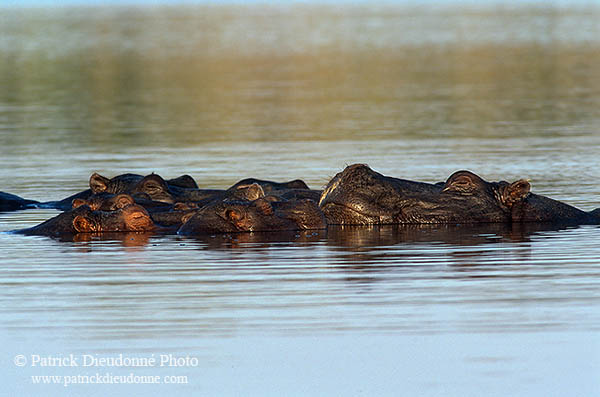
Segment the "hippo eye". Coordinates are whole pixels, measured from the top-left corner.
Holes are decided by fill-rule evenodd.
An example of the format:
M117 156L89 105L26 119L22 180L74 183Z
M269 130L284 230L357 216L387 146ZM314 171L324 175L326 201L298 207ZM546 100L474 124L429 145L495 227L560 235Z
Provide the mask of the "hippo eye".
M477 187L473 181L469 176L465 175L461 175L456 177L452 180L447 183L443 191L453 191L461 193L469 193L474 191Z
M244 213L236 209L227 209L225 213L226 217L233 222L241 221L244 217Z
M158 192L162 190L160 186L156 184L152 183L150 184L146 184L144 190L149 193L154 193Z
M116 201L114 204L114 209L124 208L128 205L133 204L135 203L132 197L128 195L124 194L123 194L116 196Z
M187 203L180 202L176 202L173 207L173 210L177 211L181 211L190 209L190 208Z

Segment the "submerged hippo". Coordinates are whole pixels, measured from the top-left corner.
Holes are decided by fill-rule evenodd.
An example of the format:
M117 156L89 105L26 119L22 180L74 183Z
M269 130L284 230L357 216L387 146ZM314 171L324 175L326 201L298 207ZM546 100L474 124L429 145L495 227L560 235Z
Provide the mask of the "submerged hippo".
M147 211L142 207L135 204L131 204L113 211L98 211L92 210L88 205L82 205L68 211L62 213L36 226L29 228L15 231L15 233L31 235L59 236L80 233L105 232L140 232L153 231L155 227Z
M0 212L13 211L30 208L34 208L39 202L32 200L25 199L16 195L0 191Z
M270 197L270 201L310 199L316 201L318 201L322 192L321 190L316 190L310 189L304 181L298 179L286 182L276 182L252 178L248 178L240 181L233 185L230 189L238 188L238 187L246 185L256 185L260 186L265 194Z
M122 208L135 203L135 201L133 197L127 194L118 194L118 195L106 193L101 193L90 196L86 199L78 198L73 200L72 207L76 208L80 206L86 205L93 210L112 211Z
M275 182L271 181L252 178L247 178L238 182L231 187L234 188L241 185L247 185L256 184L262 187L263 191L267 194L269 194L273 191L281 190L300 189L309 189L308 185L304 181L297 179L292 181L284 182Z
M206 206L198 211L183 224L177 233L181 235L194 235L224 233L295 230L322 229L326 228L326 222L323 214L313 200L303 200L280 202L272 202L262 197L253 201L226 201L216 202Z
M185 175L169 180L165 180L161 177L155 174L144 176L137 174L128 173L119 175L112 178L105 177L97 173L93 173L89 180L89 184L90 188L58 201L51 201L37 204L37 207L44 208L53 208L62 210L66 210L70 209L74 200L79 199L86 200L94 195L111 194L119 194L124 193L132 195L139 194L146 194L154 200L172 203L174 195L172 190L184 190L197 188L197 184L190 175Z
M359 225L382 224L416 224L439 223L452 224L471 223L548 222L587 224L599 224L598 210L588 213L552 199L530 193L530 183L522 179L512 183L504 182L487 182L470 171L459 171L450 176L446 182L434 184L416 182L384 176L361 164L356 164L348 167L331 180L321 195L319 204L330 224L354 224Z
M200 207L212 202L231 200L237 201L242 200L251 201L265 196L261 187L256 184L242 185L222 191L201 202L186 201L170 202L174 197L168 195L170 191L164 180L157 175L153 174L142 179L133 189L133 195L121 193L117 195L103 192L94 194L85 199L79 198L73 200L73 208L85 205L89 206L92 210L113 211L135 203L145 208L155 224L168 227L179 227L183 222L183 218L195 213ZM155 198L165 198L165 201L155 201L150 194Z
M151 200L147 195L136 195L135 198L127 194L119 194L117 195L105 193L91 195L88 199L77 199L73 200L73 209L84 205L89 207L93 210L108 211L114 211L133 204L137 204L143 207L148 213L154 223L163 226L179 226L183 223L182 219L185 215L190 214L196 211L199 207L194 203L189 203L179 202L172 204L168 204Z

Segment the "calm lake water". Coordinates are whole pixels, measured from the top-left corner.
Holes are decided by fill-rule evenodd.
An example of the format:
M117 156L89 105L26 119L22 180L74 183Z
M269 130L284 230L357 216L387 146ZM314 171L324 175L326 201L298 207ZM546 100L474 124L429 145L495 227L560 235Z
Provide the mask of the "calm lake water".
M430 182L442 181L458 169L469 169L490 180L529 178L533 190L587 210L600 207L600 9L595 7L444 6L334 5L9 8L0 11L0 190L39 200L58 200L85 188L93 171L110 177L124 172L157 173L169 178L188 173L204 188L225 188L247 176L281 181L300 178L317 189L348 164L362 162L387 175ZM239 234L201 238L156 235L116 234L65 241L0 233L0 294L3 391L11 395L403 395L503 396L600 395L600 227L575 227L483 225L473 226L334 228L320 232ZM58 213L49 209L0 214L0 232L32 226ZM91 384L95 376L154 377L183 384ZM36 385L34 376L61 376L54 384ZM119 363L152 359L156 363L140 367ZM52 366L41 366L49 356L57 358ZM78 367L56 366L70 364L71 353Z

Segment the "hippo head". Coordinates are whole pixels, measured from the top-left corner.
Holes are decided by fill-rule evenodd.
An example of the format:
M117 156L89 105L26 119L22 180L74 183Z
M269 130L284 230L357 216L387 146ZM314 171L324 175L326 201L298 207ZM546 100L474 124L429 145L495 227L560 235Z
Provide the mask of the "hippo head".
M253 201L265 197L265 193L263 189L260 185L256 183L245 185L238 185L234 186L227 191L227 200L244 200Z
M179 177L167 180L168 185L173 187L177 187L187 189L198 189L198 186L195 180L189 175L185 174L180 176Z
M273 202L272 205L276 210L278 216L292 221L296 226L293 230L308 230L323 229L327 227L326 218L316 202L311 199L298 199L296 200Z
M162 202L170 204L175 202L173 194L169 188L166 181L160 176L156 174L150 174L141 179L130 191L131 195L141 194L145 194L153 201Z
M127 206L135 203L133 198L127 194L119 194L117 195L104 193L106 194L95 194L85 199L78 198L73 200L72 204L72 208L76 208L83 205L89 206L92 210L111 211L123 208Z
M321 195L319 205L325 214L328 222L334 224L353 224L360 225L402 223L402 209L412 204L416 197L431 197L441 191L441 187L434 185L393 178L381 175L364 164L354 164L337 174L327 185Z
M282 189L309 189L308 185L302 180L298 179L290 181L280 184L282 185Z
M309 189L308 185L303 181L299 179L294 180L286 182L276 182L252 178L248 178L240 181L233 185L232 188L234 188L242 185L246 185L257 184L261 186L265 194L269 194L275 191L295 189Z
M74 217L73 222L73 229L77 232L81 233L98 232L116 232L129 231L142 232L154 230L154 225L147 211L142 207L135 204L131 204L114 211L91 211Z
M453 174L445 183L431 184L416 182L384 176L372 170L367 165L357 164L348 167L332 179L322 193L319 204L330 224L382 224L457 223L510 222L510 207L529 193L529 184L523 180L510 184L505 182L491 183L468 171L460 171Z
M93 194L106 193L117 194L122 193L126 193L130 191L132 187L136 185L143 177L137 174L124 174L116 176L111 179L105 177L97 173L93 173L90 178L89 183L90 188Z
M504 182L488 182L472 172L463 170L455 172L446 181L440 194L426 201L435 204L436 209L433 216L446 221L442 223L507 223L511 221L511 210L513 206L527 198L530 192L530 185L528 181L522 179L512 183Z
M325 221L323 215L315 203L310 200L295 203L291 202L280 203L267 201L264 197L251 202L245 201L226 201L214 203L206 206L187 219L179 230L177 234L188 235L240 232L294 230L299 230L325 227Z

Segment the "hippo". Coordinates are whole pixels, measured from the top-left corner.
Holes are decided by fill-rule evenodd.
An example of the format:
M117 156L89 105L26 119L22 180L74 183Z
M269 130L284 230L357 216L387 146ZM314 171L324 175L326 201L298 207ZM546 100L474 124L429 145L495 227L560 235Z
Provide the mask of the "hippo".
M166 180L159 175L153 173L145 176L129 173L108 178L94 172L89 179L90 188L61 200L34 204L39 208L50 208L64 210L71 209L73 201L79 199L86 200L93 195L112 194L124 193L133 196L137 202L144 199L171 204L179 201L184 202L196 202L205 204L215 200L221 200L232 196L232 191L238 191L246 187L253 186L254 191L248 192L250 198L255 200L257 193L255 187L260 187L263 195L265 191L279 196L287 193L287 200L291 197L298 198L311 198L317 201L321 191L313 191L301 180L280 183L250 178L242 180L228 189L199 189L197 184L191 176L185 175L172 179Z
M240 185L246 185L257 184L261 186L266 194L269 194L273 191L281 190L298 189L309 189L308 185L303 181L299 179L286 182L275 182L271 181L252 178L247 178L238 182L231 187L234 188Z
M89 196L87 199L79 198L74 199L72 203L72 208L76 208L80 206L86 205L93 210L109 211L113 211L135 203L135 201L133 197L127 194L118 194L118 195L107 193L99 193Z
M189 190L197 189L197 184L191 176L185 175L172 179L166 180L155 174L144 176L137 174L128 173L119 175L112 178L105 177L97 173L94 173L90 176L89 183L90 188L58 201L52 201L40 203L35 206L39 208L50 208L63 210L67 210L71 209L73 200L80 199L86 200L93 195L126 193L131 195L145 193L149 195L153 200L173 203L173 195L170 189Z
M153 201L172 204L176 201L178 195L176 191L198 189L195 182L189 175L184 175L174 179L168 180L163 179L160 175L153 173L143 177L133 174L124 174L132 177L126 179L121 176L110 179L110 180L95 173L90 179L90 188L94 194L105 193L113 193L111 194L126 193L134 197L137 195L143 196Z
M542 222L566 224L600 224L600 208L589 212L584 211L577 208L553 199L540 195L530 193L527 197L513 205L511 211L512 222Z
M318 203L322 194L322 190L306 189L289 189L276 192L276 194L271 193L271 197L275 197L279 199L284 201L305 199L309 199L314 201Z
M215 189L181 189L171 187L170 191L181 201L191 201L206 204L213 201L221 201L225 199L235 199L236 194L240 199L247 200L253 200L266 195L270 196L273 201L306 198L310 198L317 201L322 191L311 190L302 180L295 180L287 182L276 182L252 178L246 178L236 183L227 189L223 190Z
M149 209L150 215L155 223L165 227L179 227L193 215L197 212L199 208L222 202L250 202L266 196L260 185L256 184L242 185L218 192L198 202L191 201L187 202L177 202L168 210L164 209L160 210Z
M237 184L225 190L201 190L199 194L193 195L185 194L178 197L181 199L186 199L190 202L194 202L201 206L217 201L234 200L234 201L239 200L252 201L265 196L264 191L261 186L255 183L250 184ZM197 198L197 200L189 200L193 198Z
M322 192L321 190L310 189L306 183L299 179L286 182L276 182L251 178L246 178L233 185L230 189L233 189L240 186L255 184L260 186L265 194L272 201L285 201L305 199L310 199L316 202L318 202Z
M99 193L91 196L87 199L77 199L73 200L73 208L86 205L95 211L114 211L132 204L137 204L145 208L155 224L168 227L181 226L183 217L188 214L195 213L199 206L194 203L189 203L179 202L172 204L168 204L151 200L150 197L144 194L132 196L127 194L120 194L116 195L107 193Z
M323 214L314 201L309 199L283 202L272 202L263 197L253 201L225 201L215 202L200 209L181 226L177 233L181 235L196 235L226 233L272 231L297 230L324 229L327 225Z
M114 194L125 193L141 180L144 177L141 175L128 173L116 176L110 179L102 176L94 172L89 179L89 184L90 188L70 196L61 200L55 201L43 202L38 205L39 208L48 208L57 209L65 211L71 209L73 201L79 199L86 200L93 195L98 194Z
M197 189L199 188L195 180L190 176L186 174L179 176L179 177L167 180L167 183L172 187L176 188L193 189Z
M88 205L81 205L71 210L62 213L36 226L30 228L14 231L15 233L29 235L39 235L57 237L64 235L71 235L79 233L118 232L145 232L154 230L155 227L147 211L141 206L135 204L131 204L113 211L106 211L92 210Z
M25 199L16 195L0 191L0 212L14 211L19 210L30 208L35 208L39 202L34 200Z
M137 194L145 195L153 201L156 201L171 204L175 203L175 196L168 184L162 177L156 174L151 174L144 177L137 183L125 192L134 196Z
M251 201L265 196L262 189L258 184L240 185L235 188L221 191L218 195L211 196L203 202L170 202L175 199L171 194L169 188L164 180L157 175L153 174L142 179L131 189L132 195L122 193L117 195L103 192L93 194L86 199L78 198L73 200L73 208L83 205L89 206L92 210L113 211L131 204L138 204L146 209L155 224L167 227L179 227L183 222L183 217L195 213L199 207L214 201L235 200L244 200ZM164 199L164 201L157 201L152 198Z
M454 173L443 183L432 184L399 179L381 175L363 164L354 164L337 174L327 185L320 198L319 205L326 217L329 224L349 224L362 225L385 224L427 224L431 223L452 224L534 222L555 222L581 224L599 224L600 220L596 211L585 212L563 203L530 192L530 183L523 179L510 183L504 181L496 182L489 182L469 171L459 171Z

